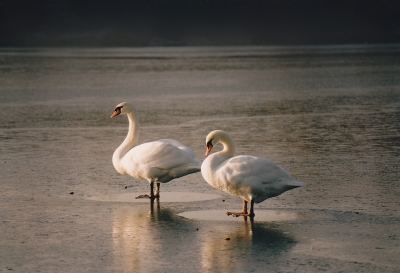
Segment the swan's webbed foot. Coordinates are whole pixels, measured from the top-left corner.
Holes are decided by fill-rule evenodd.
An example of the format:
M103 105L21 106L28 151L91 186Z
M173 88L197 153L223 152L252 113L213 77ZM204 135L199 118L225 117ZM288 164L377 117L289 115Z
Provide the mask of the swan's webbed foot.
M154 195L154 182L151 182L150 185L150 195L146 194L140 195L134 198L137 199L144 199L144 198L152 200L161 198L160 197L159 191L160 189L160 183L157 183L156 189L156 193Z
M137 199L146 199L144 198L150 199L154 199L154 197L151 197L151 196L147 194L142 194L144 195L140 195L134 198Z
M243 199L243 208L241 212L227 212L226 214L229 216L237 217L242 216L250 216L248 217L253 218L255 216L254 211L254 200L252 200L250 201L251 207L250 206L250 211L248 214L247 203L248 203L247 201Z
M229 216L237 217L241 216L245 216L254 217L255 215L254 213L240 212L227 212L225 213Z
M245 216L248 214L244 212L227 212L225 213L229 216L237 217L241 216Z
M134 198L137 199L150 199L152 200L161 198L160 197L160 195L158 194L154 195L142 194L144 195L140 195Z

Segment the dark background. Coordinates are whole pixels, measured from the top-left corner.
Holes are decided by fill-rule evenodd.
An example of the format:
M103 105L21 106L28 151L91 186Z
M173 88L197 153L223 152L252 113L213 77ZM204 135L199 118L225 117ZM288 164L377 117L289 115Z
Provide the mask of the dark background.
M119 1L90 0L0 0L0 46L142 46L161 45L271 45L377 43L400 43L400 1L370 0L288 0L284 1L272 0L126 0Z

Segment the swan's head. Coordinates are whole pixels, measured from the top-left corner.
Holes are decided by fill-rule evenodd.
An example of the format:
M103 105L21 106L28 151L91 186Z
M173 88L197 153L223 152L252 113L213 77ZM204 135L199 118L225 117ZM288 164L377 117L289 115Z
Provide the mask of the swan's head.
M220 130L214 130L207 135L206 140L206 151L205 156L208 156L210 153L213 147L213 146L227 138L231 139L231 138L227 132Z
M121 114L126 114L133 111L133 107L130 103L126 102L121 102L123 103L118 104L115 109L113 114L111 115L111 119L112 118Z

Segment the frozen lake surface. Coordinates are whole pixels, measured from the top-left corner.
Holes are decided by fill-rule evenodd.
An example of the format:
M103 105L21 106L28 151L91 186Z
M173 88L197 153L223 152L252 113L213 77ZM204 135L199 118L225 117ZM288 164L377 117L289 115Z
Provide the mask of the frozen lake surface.
M94 48L90 49L0 49L0 171L1 175L0 192L0 270L23 272L253 272L400 272L400 198L399 155L400 151L400 45L350 45L345 46L263 47ZM161 201L157 204L122 202L120 198L148 192L148 183L117 174L111 163L112 154L126 136L128 123L126 117L110 118L115 106L124 100L135 104L141 123L140 143L163 138L177 139L193 148L200 162L204 158L206 134L215 129L227 130L237 141L237 153L266 157L281 165L297 179L308 183L307 187L296 189L256 205L254 222L224 216L223 211L241 208L241 200L210 187L198 173L183 177L161 186ZM198 193L197 200L188 196L178 203L173 193ZM114 201L100 199L112 195Z

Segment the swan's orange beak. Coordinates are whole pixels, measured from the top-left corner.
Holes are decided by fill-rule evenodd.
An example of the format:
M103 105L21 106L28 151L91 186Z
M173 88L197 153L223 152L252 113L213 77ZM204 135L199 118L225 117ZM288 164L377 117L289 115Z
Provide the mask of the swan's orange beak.
M111 118L112 118L120 114L121 114L121 110L120 109L116 109L112 115L111 114Z
M205 155L207 157L210 153L213 147L214 146L210 143L207 143L207 147Z

